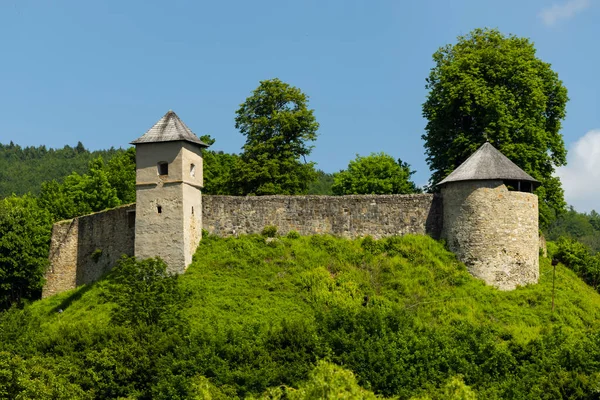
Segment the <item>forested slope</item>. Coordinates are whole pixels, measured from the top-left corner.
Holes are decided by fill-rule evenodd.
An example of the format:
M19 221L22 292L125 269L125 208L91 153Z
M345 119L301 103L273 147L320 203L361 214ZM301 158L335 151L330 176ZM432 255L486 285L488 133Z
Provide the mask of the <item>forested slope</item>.
M73 172L82 173L88 171L88 165L91 160L100 156L106 161L124 150L111 148L112 149L89 152L80 141L75 148L67 145L60 149L54 149L44 146L32 147L22 147L11 142L7 144L0 144L0 198L6 197L12 194L21 195L27 193L38 194L43 182L54 180L60 180Z
M206 236L201 243L186 274L168 278L160 261L124 262L102 281L28 305L23 311L13 310L0 315L0 398L11 398L24 393L36 398L291 398L371 398L375 395L402 398L577 399L596 398L600 380L600 296L561 264L556 271L556 309L552 311L552 268L548 259L542 259L540 283L503 293L471 277L461 263L439 243L425 236L394 237L377 241L368 238L352 240L323 236L301 237L292 233L285 237L246 236L228 239Z

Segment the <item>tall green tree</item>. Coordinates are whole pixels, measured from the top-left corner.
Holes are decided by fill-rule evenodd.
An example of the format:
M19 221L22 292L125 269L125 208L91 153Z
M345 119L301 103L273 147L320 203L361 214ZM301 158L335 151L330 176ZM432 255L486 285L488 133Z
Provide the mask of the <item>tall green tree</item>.
M479 146L488 141L533 177L541 181L542 186L536 191L540 199L541 223L546 227L566 206L560 181L552 175L556 167L566 164L566 151L560 130L568 98L566 89L550 65L537 57L533 43L528 39L512 35L506 36L495 29L477 29L464 36L458 37L457 43L440 48L433 56L435 64L428 77L426 87L430 91L423 106L423 116L428 120L424 136L427 158L432 174L429 184L432 188L470 156Z
M19 304L26 299L33 299L39 297L44 281L44 275L48 262L48 252L52 220L50 214L44 209L39 207L36 200L29 196L18 197L12 196L0 200L0 310L8 308L13 304Z
M333 193L337 195L360 194L408 194L420 192L414 182L410 180L411 175L416 171L411 171L410 166L399 158L397 162L392 156L382 153L374 153L365 157L357 156L355 160L350 161L347 169L334 174L334 182L332 188Z
M259 87L246 100L236 112L235 125L246 138L241 158L237 164L237 185L241 194L265 195L270 194L301 194L306 193L311 182L317 178L314 164L305 161L305 157L309 155L313 147L309 143L317 138L318 124L312 110L308 108L308 97L299 89L277 79L260 81Z

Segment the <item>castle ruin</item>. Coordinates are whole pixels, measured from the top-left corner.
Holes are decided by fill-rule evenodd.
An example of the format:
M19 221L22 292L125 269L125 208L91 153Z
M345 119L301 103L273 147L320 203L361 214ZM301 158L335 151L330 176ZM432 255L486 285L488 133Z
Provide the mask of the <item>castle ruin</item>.
M442 238L473 275L502 290L512 290L518 286L537 283L539 271L538 200L532 192L537 182L487 142L440 184L442 194L319 196L203 196L202 149L208 147L170 110L146 133L132 142L136 147L136 203L56 223L53 227L49 258L50 262L42 297L47 297L94 281L111 269L123 254L143 258L159 256L167 263L170 272L183 273L189 264L201 238L202 229L220 236L261 232L265 226L277 226L281 235L293 230L305 235L328 234L351 238L369 235L375 238L408 234L427 234L437 239Z

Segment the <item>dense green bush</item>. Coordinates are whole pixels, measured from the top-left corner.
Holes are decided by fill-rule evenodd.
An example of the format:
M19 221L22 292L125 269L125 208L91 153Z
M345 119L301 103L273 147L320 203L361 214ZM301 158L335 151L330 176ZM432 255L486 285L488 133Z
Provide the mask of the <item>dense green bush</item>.
M589 285L598 290L600 283L600 252L593 255L589 247L574 239L562 237L556 242L557 248L554 257L563 263L571 269Z

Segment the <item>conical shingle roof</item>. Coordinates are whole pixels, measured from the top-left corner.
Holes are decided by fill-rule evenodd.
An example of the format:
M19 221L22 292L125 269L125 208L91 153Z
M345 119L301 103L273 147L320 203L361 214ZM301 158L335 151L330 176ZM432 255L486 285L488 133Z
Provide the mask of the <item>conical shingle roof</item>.
M141 137L131 142L131 144L156 143L158 142L181 141L186 141L194 143L204 147L208 147L208 145L201 141L172 110L169 110L160 120Z
M505 180L526 181L539 184L539 182L524 171L494 147L488 142L486 142L464 162L437 185L443 185L451 182L475 180Z

